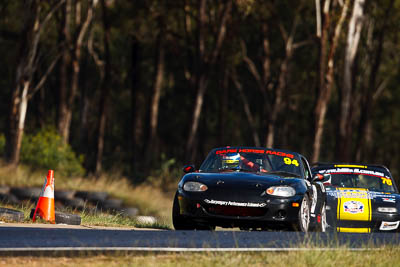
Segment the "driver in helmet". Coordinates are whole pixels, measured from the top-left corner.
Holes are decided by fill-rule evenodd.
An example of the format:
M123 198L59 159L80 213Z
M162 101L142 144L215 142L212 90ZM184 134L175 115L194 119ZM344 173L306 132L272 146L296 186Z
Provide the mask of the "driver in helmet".
M247 159L242 155L238 153L229 153L222 156L222 168L225 169L239 169L243 168L258 172L258 171L263 172L268 172L258 164L251 161Z

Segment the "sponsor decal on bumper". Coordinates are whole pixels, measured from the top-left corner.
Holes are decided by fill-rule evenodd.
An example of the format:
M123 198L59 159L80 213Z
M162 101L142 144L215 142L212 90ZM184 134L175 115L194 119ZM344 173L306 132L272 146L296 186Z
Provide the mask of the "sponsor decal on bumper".
M396 199L394 198L382 198L382 201L385 202L396 203Z
M397 230L396 229L398 228L399 224L400 221L390 222L382 221L381 225L379 229L383 231Z
M268 204L264 203L260 203L244 202L227 201L213 200L205 199L204 202L208 204L220 205L227 206L247 207L264 207Z
M349 213L353 214L362 213L364 212L364 204L358 201L355 201L351 200L353 201L348 201L344 202L343 206L344 210L345 213Z
M368 190L359 188L355 189L356 188L341 188L338 190L338 194L337 219L340 220L369 221L371 221L371 215L372 217L371 208L371 200L368 196Z

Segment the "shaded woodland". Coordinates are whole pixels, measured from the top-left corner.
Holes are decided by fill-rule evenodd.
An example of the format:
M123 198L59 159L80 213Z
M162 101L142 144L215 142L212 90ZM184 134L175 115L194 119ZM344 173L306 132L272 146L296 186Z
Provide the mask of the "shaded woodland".
M0 53L2 60L0 67L0 133L5 139L3 158L8 164L17 165L20 161L21 144L24 136L49 126L54 127L64 143L69 144L76 153L84 156L83 164L87 172L98 174L118 168L130 177L145 177L151 169L158 169L167 159L175 159L178 167L189 162L198 165L211 148L228 145L261 146L294 150L306 156L310 162L323 161L376 163L387 165L396 176L400 170L400 43L400 0L280 0L261 1L253 0L133 0L2 0L0 4Z

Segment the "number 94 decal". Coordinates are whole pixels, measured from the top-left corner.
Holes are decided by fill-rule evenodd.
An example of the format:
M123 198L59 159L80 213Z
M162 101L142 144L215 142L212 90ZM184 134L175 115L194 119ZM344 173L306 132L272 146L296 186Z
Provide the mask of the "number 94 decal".
M294 165L298 167L299 165L299 161L298 163L297 159L293 159L293 160L287 157L284 158L284 163L288 165Z

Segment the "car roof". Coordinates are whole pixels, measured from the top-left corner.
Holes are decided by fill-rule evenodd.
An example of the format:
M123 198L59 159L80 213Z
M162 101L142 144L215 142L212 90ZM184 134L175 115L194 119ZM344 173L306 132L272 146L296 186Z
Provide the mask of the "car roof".
M390 173L389 169L384 165L378 164L371 164L355 163L351 163L335 162L337 163L329 162L318 162L311 164L311 169L314 170L319 169L317 170L335 168L339 167L356 168L363 168L367 169L372 168L381 168L385 170L389 173Z

